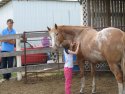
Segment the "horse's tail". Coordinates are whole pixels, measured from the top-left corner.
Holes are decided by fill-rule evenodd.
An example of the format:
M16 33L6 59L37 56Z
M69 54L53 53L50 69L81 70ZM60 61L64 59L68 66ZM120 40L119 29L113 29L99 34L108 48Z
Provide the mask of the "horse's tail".
M125 33L123 35L123 52L122 50L123 54L122 57L122 61L121 64L123 65L121 65L123 73L123 89L125 90ZM125 91L122 92L124 92L123 94L125 94L125 93L125 92Z

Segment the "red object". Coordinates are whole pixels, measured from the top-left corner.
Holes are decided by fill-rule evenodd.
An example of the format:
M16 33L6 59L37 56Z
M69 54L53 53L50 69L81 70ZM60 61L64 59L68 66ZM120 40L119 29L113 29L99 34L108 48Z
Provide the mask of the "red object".
M47 53L38 53L36 54L30 54L26 55L26 64L35 64L47 63L47 59L48 59ZM31 47L29 49L29 47L25 49L28 50L37 49L41 49L44 47L35 47L35 48L30 44ZM25 59L23 54L21 57L22 65L24 65L25 63ZM0 64L1 62L1 56L0 58ZM24 50L24 48L20 49L23 50ZM1 49L1 48L0 47L0 49ZM16 49L15 48L15 50L16 50Z
M47 61L47 54L41 53L43 54L32 54L26 55L26 64L33 64L46 63ZM25 65L25 59L24 54L22 57L21 55L22 65Z
M36 64L47 63L47 59L48 57L46 53L38 53L36 54L30 54L26 55L26 64ZM22 65L25 65L25 55L22 55L21 57ZM26 48L26 50L40 49L44 48L42 47L37 47L33 48L33 46L30 48ZM24 48L20 49L23 50L24 50Z

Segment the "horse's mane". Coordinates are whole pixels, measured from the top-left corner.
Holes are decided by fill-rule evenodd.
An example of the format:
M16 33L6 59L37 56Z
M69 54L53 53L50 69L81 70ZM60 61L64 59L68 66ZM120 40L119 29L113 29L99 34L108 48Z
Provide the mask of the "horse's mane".
M62 26L58 26L58 28L60 32L64 32L71 35L75 35L76 32L80 32L79 33L83 31L84 29L84 31L90 29L92 29L92 27L86 26L74 26L64 25L60 25Z
M89 26L86 26L82 25L84 26L79 26L67 25L61 25L57 27L62 28L68 27L71 28L85 28L83 29L88 28L93 28Z

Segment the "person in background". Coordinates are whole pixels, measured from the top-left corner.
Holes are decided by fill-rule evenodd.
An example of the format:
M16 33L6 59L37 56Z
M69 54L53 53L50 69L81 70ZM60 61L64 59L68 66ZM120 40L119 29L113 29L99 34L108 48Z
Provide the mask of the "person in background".
M2 42L1 47L1 52L10 52L14 51L14 46L16 42L16 40L14 39L8 39L10 40L7 39L5 40L1 40L1 44ZM9 35L16 34L16 32L13 28L13 23L14 23L12 19L8 19L7 22L7 28L4 29L1 34L3 36ZM15 57L10 56L12 57L2 57L1 68L9 68L13 67L13 58ZM3 78L4 79L0 80L0 82L6 81L4 80L9 80L11 77L11 73L5 73L7 74L3 74Z
M65 94L71 94L71 88L72 76L73 62L73 54L77 54L79 49L79 43L75 43L75 44L70 41L63 41L62 46L64 49L65 62L64 69L65 83ZM76 50L74 51L70 50L71 47L72 49L73 45L77 45Z

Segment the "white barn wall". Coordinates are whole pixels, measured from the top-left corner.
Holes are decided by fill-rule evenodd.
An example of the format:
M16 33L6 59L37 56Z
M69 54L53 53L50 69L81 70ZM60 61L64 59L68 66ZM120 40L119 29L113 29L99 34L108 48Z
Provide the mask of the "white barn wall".
M5 27L6 29L6 22L8 18L12 18L13 20L13 6L12 2L7 3L5 6L4 6L0 8L0 33Z
M80 4L77 2L65 2L49 1L18 1L14 0L13 3L13 10L14 14L15 28L16 29L18 33L22 33L23 31L27 31L42 30L46 30L47 25L48 26L51 26L55 24L55 23L59 24L76 25L80 25L80 19L81 21L80 14Z

